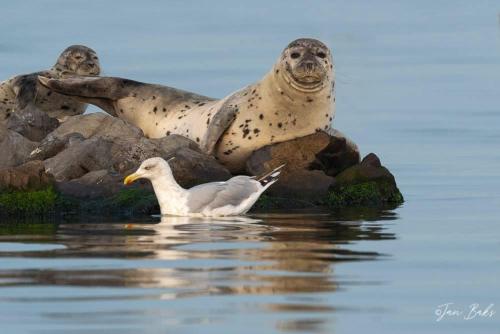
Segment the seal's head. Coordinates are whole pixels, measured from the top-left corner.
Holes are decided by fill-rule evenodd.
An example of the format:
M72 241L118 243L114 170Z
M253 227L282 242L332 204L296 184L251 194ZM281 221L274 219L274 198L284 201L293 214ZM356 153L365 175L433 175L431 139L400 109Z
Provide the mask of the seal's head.
M55 71L81 75L100 75L100 67L99 60L95 51L83 45L72 45L63 51L59 57L54 67Z
M280 59L275 67L275 74L282 77L288 84L299 91L310 92L318 91L329 85L333 80L333 62L331 53L328 47L317 39L301 38L290 43L283 51Z

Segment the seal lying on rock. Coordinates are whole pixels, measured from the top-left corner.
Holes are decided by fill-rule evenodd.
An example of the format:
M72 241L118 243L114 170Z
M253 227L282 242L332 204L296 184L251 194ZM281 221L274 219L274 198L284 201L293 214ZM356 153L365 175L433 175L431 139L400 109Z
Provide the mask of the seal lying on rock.
M0 83L0 123L5 123L12 112L24 109L29 104L33 104L39 109L46 112L49 116L60 118L71 115L83 114L87 106L86 104L79 102L74 99L54 92L37 83L37 76L40 75L51 78L61 78L68 74L89 75L98 75L100 71L99 61L95 51L87 47L79 45L73 45L64 50L59 57L55 65L49 70L24 75L20 75Z
M97 105L112 115L117 116L141 128L147 137L156 138L178 133L197 142L205 153L214 155L234 173L244 170L246 160L253 151L266 145L308 135L320 130L329 130L334 116L334 69L331 52L323 43L317 40L304 38L293 41L284 50L271 70L259 81L219 100L165 86L148 84L120 78L104 77L94 78L77 76L59 80L42 77L38 77L41 83L56 92L77 97L80 101Z

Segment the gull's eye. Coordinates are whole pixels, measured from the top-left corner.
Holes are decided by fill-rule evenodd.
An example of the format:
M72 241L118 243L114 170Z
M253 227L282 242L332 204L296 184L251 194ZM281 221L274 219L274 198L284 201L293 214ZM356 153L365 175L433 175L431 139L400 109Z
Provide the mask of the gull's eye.
M320 51L315 55L320 58L324 58L326 57L326 53L321 51Z
M150 170L155 166L151 165L148 165L150 166L145 166L144 169L146 170Z
M300 53L296 52L292 52L294 53L290 53L292 54L290 55L292 59L296 59L300 57Z

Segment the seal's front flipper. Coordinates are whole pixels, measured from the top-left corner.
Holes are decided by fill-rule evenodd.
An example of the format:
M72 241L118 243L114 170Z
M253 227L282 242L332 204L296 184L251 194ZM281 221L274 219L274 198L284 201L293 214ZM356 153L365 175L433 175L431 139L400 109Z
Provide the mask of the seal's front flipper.
M136 82L130 80L110 77L78 76L73 76L62 79L53 79L42 76L38 76L38 80L41 84L58 93L65 95L72 96L82 102L93 104L101 108L110 114L116 117L116 112L114 109L114 102L127 96L129 91L128 87L135 86Z
M220 109L213 117L209 124L207 124L208 129L205 135L204 139L200 145L202 150L207 154L213 154L217 145L217 144L224 133L230 126L236 118L238 111L238 107L235 103L242 95L246 88L240 91L233 94L230 98L223 102L223 104Z
M20 110L24 109L35 101L37 92L37 75L23 75L18 77L14 80L12 84L13 90L15 94L15 110Z

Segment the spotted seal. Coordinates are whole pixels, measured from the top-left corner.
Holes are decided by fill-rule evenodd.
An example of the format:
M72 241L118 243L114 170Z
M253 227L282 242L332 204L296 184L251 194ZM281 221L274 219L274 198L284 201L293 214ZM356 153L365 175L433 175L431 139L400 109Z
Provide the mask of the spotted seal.
M53 117L62 118L65 116L75 115L84 113L87 105L66 96L54 92L37 83L37 76L40 75L51 78L62 78L69 74L88 75L98 75L100 71L99 59L95 51L85 46L79 45L74 45L65 49L59 56L55 65L49 70L23 75L19 75L0 83L0 123L5 123L12 112L23 109L29 104L33 103L38 108Z
M335 113L334 76L334 66L331 52L326 45L316 39L302 38L292 42L284 49L275 65L261 80L242 89L222 99L216 99L161 85L148 84L121 78L103 77L94 78L77 76L60 80L39 77L42 84L59 93L74 96L84 102L95 104L111 114L121 118L141 128L147 136L155 138L177 133L197 142L204 151L215 156L233 172L241 172L244 168L246 160L254 150L270 144L308 135L320 130L329 130Z

